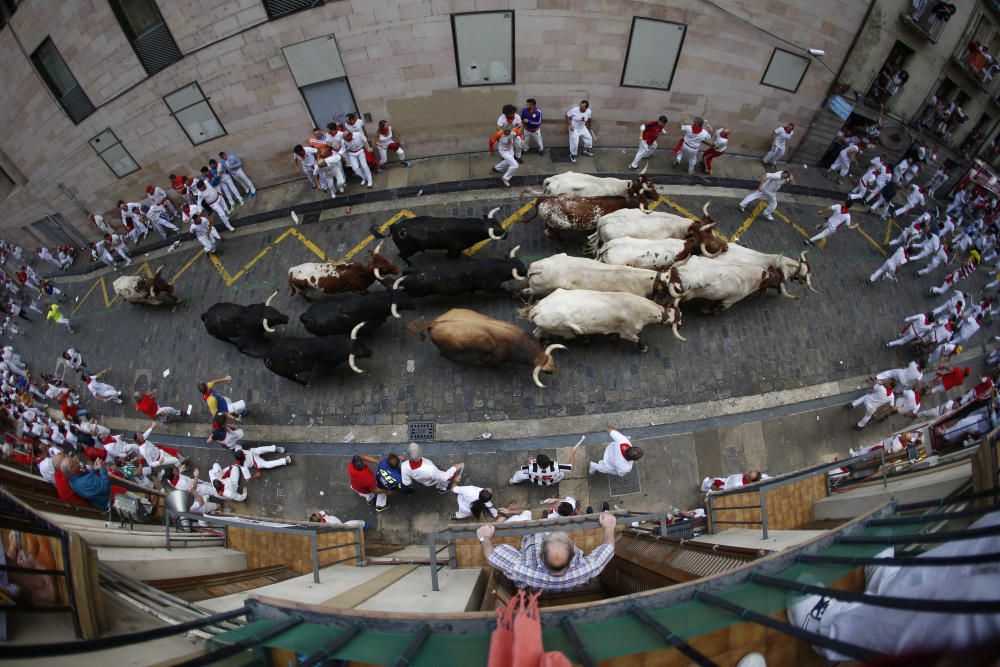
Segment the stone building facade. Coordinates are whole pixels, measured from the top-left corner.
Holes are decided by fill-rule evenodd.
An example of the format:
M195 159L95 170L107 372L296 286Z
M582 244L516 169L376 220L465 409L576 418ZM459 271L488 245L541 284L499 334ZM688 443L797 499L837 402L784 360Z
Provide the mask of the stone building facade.
M123 16L122 0L2 0L0 9L7 14L0 35L2 105L0 109L0 234L22 243L53 242L60 236L95 238L83 211L110 211L118 199L136 200L149 182L166 187L169 173L194 173L221 149L239 154L259 188L296 177L290 149L310 134L321 100L348 96L367 119L389 119L407 139L410 157L483 150L501 105L535 97L546 115L544 130L549 145L565 145L564 112L583 97L590 100L601 145L635 146L640 122L666 112L672 123L666 144L676 141L681 114L702 115L715 125L731 127L731 151L758 154L766 150L772 129L788 121L804 129L823 100L868 8L856 0L762 0L751 3L615 0L330 0L150 0L136 3L161 19ZM459 44L469 45L470 34L457 34L455 14L501 12L477 40L501 48L504 17L513 23L511 83L486 83L487 70L458 60ZM650 87L622 86L626 60L644 68ZM71 74L52 83L52 59L60 57ZM681 37L678 45L649 37L665 26ZM808 56L809 47L826 51L822 65ZM471 77L480 85L459 86L459 76ZM314 5L279 17L283 8ZM662 72L648 73L661 58ZM487 74L505 75L502 64Z

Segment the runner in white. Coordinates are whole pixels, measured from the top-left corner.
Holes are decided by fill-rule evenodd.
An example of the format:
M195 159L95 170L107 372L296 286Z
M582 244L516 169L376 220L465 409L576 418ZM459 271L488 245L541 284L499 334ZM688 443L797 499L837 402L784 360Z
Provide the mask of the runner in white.
M578 106L570 108L566 113L566 122L569 133L569 150L571 162L575 163L580 140L582 139L584 147L582 155L592 157L593 138L591 130L592 111L587 100L582 100Z

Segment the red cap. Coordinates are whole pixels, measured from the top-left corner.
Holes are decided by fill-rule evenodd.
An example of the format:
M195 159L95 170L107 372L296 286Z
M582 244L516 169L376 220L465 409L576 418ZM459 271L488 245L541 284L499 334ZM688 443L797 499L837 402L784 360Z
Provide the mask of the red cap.
M154 189L152 185L147 185L146 188L146 192L150 194L152 194L154 190Z

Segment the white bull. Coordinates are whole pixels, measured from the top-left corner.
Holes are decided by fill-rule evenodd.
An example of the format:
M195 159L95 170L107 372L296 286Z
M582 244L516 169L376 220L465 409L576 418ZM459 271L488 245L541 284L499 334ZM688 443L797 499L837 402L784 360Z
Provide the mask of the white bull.
M648 197L655 199L657 194L651 182L644 176L645 166L636 179L624 179L605 177L599 177L588 174L570 171L552 176L545 179L541 194L548 196L571 195L591 197L606 196L626 196L632 187L635 194L642 189Z
M605 264L625 266L657 271L662 271L686 260L697 248L697 242L691 238L683 240L671 238L658 240L623 237L606 242L598 251L596 259Z
M766 269L750 264L693 256L682 266L676 265L669 270L668 294L677 301L701 300L716 303L715 312L722 312L751 294L770 288L779 290L783 296L794 299L798 298L787 292L781 272L773 267Z
M797 259L778 254L763 253L731 242L726 251L716 258L721 261L735 262L757 266L763 269L774 268L779 270L787 280L794 280L800 283L805 283L811 291L816 292L811 280L812 276L811 267L805 257L808 251L802 251Z
M639 336L644 327L651 324L660 323L670 326L677 339L684 340L677 331L681 321L681 311L671 304L660 305L642 297L622 292L602 292L587 290L570 290L558 289L532 306L521 310L520 314L534 323L536 336L543 332L565 338L574 338L579 336L615 334L628 341L635 342L641 351L645 352L649 348L640 341Z
M698 237L702 245L719 246L719 242L713 242L710 230L715 224L708 212L710 203L706 203L703 208L703 219L695 220L665 212L655 211L647 213L626 209L615 211L601 217L598 221L596 231L589 236L585 250L596 253L602 244L618 238L630 238L656 240L669 239L684 239L690 237Z
M155 271L152 277L130 276L120 276L113 281L113 289L116 295L126 302L150 305L159 305L166 303L176 305L182 302L173 293L174 288L162 276L162 266Z
M528 296L545 295L558 289L581 290L591 290L601 292L626 292L644 298L663 299L667 298L666 275L655 271L630 267L614 266L586 258L574 257L561 253L532 263L528 270L528 285L521 293Z

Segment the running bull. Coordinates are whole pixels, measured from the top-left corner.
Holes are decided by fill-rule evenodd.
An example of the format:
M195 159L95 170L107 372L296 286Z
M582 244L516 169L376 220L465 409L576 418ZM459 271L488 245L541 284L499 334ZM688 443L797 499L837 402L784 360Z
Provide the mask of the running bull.
M522 192L522 196L528 194L549 196L568 195L587 197L624 197L630 194L635 195L643 194L647 198L655 200L658 194L650 180L645 176L646 166L635 179L624 179L605 177L599 177L588 174L573 172L567 172L546 178L543 184L543 189L541 193L526 190Z
M115 294L127 302L151 305L159 305L166 303L176 305L182 302L173 293L174 287L162 277L162 266L156 270L152 277L128 276L122 276L114 280L113 287Z
M635 343L642 353L649 349L640 339L640 334L647 325L660 323L671 327L675 337L684 341L678 330L681 323L681 311L673 304L660 305L642 297L622 292L600 292L589 290L572 290L558 289L535 304L521 310L520 314L530 320L535 326L535 336L545 333L565 338L595 335L616 335L621 338Z
M528 272L528 285L520 292L526 296L546 295L558 289L587 290L602 292L625 292L656 301L663 302L672 297L667 288L667 274L644 269L610 265L590 259L570 256L562 253L531 263Z
M349 336L337 335L303 339L288 339L277 341L269 346L262 356L265 366L274 373L303 385L309 384L298 377L303 374L310 373L312 377L332 372L336 367L346 361L353 372L360 374L365 372L355 364L357 358L370 358L373 354L366 346L357 340L358 333L365 323L361 322L353 328Z
M452 218L429 216L419 216L397 222L390 227L389 234L397 247L401 258L407 265L411 265L410 257L417 253L429 250L446 250L448 258L456 258L465 249L487 239L498 240L505 238L507 233L501 224L493 218L500 207L491 210L484 219L472 218ZM369 231L377 238L387 238L374 224Z
M599 220L596 231L588 237L586 250L596 253L602 244L624 237L639 239L659 240L666 239L695 239L700 247L700 252L709 257L714 257L727 248L726 242L716 236L712 230L715 224L709 213L710 202L703 206L701 220L694 220L660 211L647 213L630 209L624 209L610 213Z
M382 324L390 315L397 319L401 319L400 310L409 310L413 308L412 300L406 295L397 291L390 290L382 292L373 292L349 295L341 295L333 299L312 304L299 318L307 331L316 336L347 334L360 322L366 322L365 333L371 331Z
M292 295L299 294L311 301L310 295L313 291L329 294L348 292L363 292L376 280L381 282L399 273L399 269L380 253L381 241L373 251L369 251L369 261L367 265L359 262L352 262L340 264L326 263L305 263L291 268L288 273L288 282Z
M253 304L246 306L230 303L217 303L200 316L209 334L221 340L232 343L244 354L255 357L261 357L269 345L263 334L276 331L273 325L283 325L289 323L289 318L269 305L278 292L274 292L263 304Z
M763 292L767 289L777 289L785 298L798 299L786 290L785 277L780 269L772 268L764 269L758 266L736 262L727 262L720 259L709 259L695 256L682 266L674 266L668 271L667 290L676 302L697 300L710 302L714 307L706 310L721 312L750 295Z
M556 369L552 352L559 349L567 349L564 345L552 344L543 349L538 340L527 332L513 324L488 317L467 309L451 309L430 323L418 325L421 338L427 334L443 356L455 362L469 362L495 366L510 362L534 366L532 377L535 385L541 388L545 387L539 377L540 373L552 374Z
M393 285L393 290L402 290L409 297L421 297L435 295L445 295L470 294L478 291L489 292L504 292L503 282L510 280L524 280L527 273L526 265L515 256L520 246L515 246L507 258L468 259L458 262L437 264L411 271L407 271Z
M605 215L623 209L646 209L647 199L641 194L635 195L631 194L623 196L584 197L565 195L541 199L536 205L535 214L523 222L528 223L540 214L545 224L545 235L556 242L561 242L561 233L566 231L579 232L593 232L597 227L599 220Z

